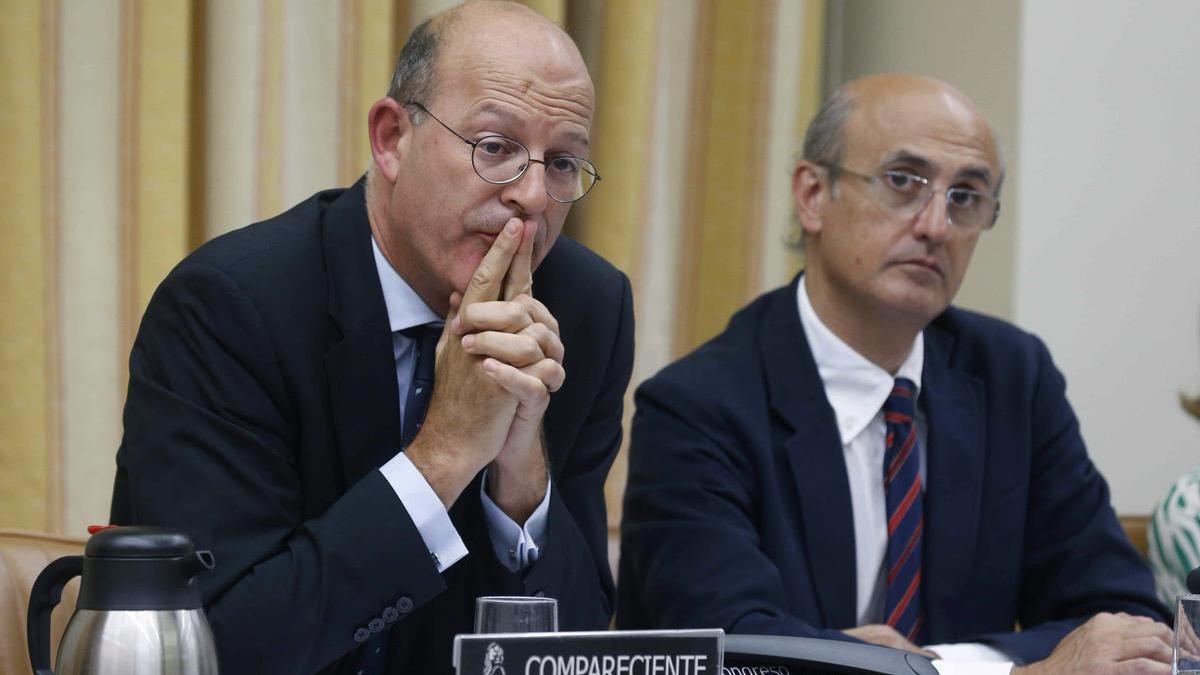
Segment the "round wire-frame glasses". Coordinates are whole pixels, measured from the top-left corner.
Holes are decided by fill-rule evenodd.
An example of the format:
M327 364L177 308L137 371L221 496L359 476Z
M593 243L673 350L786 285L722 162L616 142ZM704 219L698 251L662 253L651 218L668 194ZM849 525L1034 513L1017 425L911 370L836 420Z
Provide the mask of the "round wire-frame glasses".
M542 164L545 171L545 189L548 196L555 201L562 203L571 203L585 197L601 178L593 164L587 160L567 154L556 155L537 159L532 158L526 146L516 140L497 134L491 134L474 141L468 139L433 115L421 102L409 101L405 105L415 107L433 119L440 125L472 148L472 166L477 175L488 183L502 185L515 182L523 176L531 164Z

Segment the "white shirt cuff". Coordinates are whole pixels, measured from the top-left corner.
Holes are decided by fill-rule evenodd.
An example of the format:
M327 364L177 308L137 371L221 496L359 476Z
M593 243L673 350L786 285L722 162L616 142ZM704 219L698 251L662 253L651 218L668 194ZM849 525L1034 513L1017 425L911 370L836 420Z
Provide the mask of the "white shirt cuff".
M551 486L548 478L544 497L523 526L519 526L498 507L486 492L487 472L481 482L481 498L490 536L496 556L505 567L513 572L518 572L537 560L540 554L540 548L545 542Z
M453 524L447 511L438 496L425 478L405 454L401 451L380 467L380 471L393 489L416 526L440 573L454 564L469 552Z
M1010 675L1014 664L1010 662L974 662L970 661L952 662L936 659L931 663L940 675Z
M924 648L937 654L940 658L932 662L940 675L1010 675L1014 664L1011 657L998 649L979 643L952 644L930 645Z

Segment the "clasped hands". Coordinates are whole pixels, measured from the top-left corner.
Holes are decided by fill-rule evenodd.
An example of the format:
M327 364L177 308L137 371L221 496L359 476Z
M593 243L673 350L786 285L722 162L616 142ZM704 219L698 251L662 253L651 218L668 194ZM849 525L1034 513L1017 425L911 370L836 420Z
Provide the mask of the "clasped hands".
M480 470L488 466L488 492L494 502L515 522L524 523L544 498L548 476L542 437L542 419L552 393L561 387L566 377L562 364L564 353L557 321L544 305L532 297L532 256L536 225L513 217L498 235L488 253L482 259L463 294L451 294L450 309L438 346L434 390L422 429L405 452L448 509Z

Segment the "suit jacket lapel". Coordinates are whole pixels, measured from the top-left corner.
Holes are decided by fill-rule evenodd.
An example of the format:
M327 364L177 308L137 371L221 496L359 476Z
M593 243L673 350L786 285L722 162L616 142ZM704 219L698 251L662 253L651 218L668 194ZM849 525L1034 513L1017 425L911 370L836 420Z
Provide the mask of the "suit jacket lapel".
M950 367L953 339L948 333L932 325L925 332L925 357L920 398L927 425L927 446L926 493L924 504L926 532L923 542L923 591L929 636L935 643L953 631L952 617L959 615L952 605L963 601L961 591L971 567L976 541L981 506L985 440L984 389L981 380Z
M324 219L324 244L329 283L329 314L342 335L325 355L325 363L332 411L346 486L352 485L400 450L401 429L399 413L399 399L391 334L386 308L372 253L370 229L365 204L364 178L360 180L328 206Z
M800 322L796 300L798 275L783 293L777 294L771 301L763 327L761 349L772 409L792 428L783 450L791 468L800 507L801 534L824 625L833 629L856 625L856 573L853 516L843 450L833 411L825 395L823 386Z

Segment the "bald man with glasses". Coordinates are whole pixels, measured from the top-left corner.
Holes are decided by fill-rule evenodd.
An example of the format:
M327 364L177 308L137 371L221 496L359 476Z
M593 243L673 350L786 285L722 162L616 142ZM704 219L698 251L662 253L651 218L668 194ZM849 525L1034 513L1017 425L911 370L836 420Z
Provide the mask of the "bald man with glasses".
M805 269L788 286L763 295L732 318L725 332L641 385L636 397L622 535L618 625L625 628L719 626L731 632L859 640L927 654L943 673L1170 673L1170 634L1147 567L1126 539L1110 505L1107 485L1088 457L1060 375L1041 341L1007 323L951 306L978 240L996 221L1004 170L991 128L967 97L942 81L910 76L875 76L844 85L827 101L809 127L792 185L803 238Z
M354 186L320 192L277 217L232 232L204 245L169 274L148 306L130 360L130 385L112 509L114 523L170 526L188 533L217 559L216 569L198 579L224 675L280 673L450 673L453 636L471 632L475 598L484 595L546 596L557 599L562 629L604 629L610 622L615 591L608 563L604 481L622 439L622 407L633 359L632 295L627 277L592 252L560 235L570 207L600 183L600 175L588 158L594 99L592 82L577 48L563 29L519 2L472 2L441 12L415 29L401 52L388 93L371 107L366 124L372 162Z

